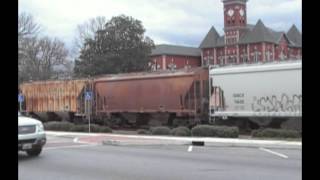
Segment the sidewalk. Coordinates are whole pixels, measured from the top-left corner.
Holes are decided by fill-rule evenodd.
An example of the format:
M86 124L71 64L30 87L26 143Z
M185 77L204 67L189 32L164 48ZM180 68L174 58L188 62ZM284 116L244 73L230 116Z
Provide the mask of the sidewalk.
M200 141L205 143L205 146L217 146L240 147L260 147L273 148L296 149L302 149L302 143L295 141L271 140L260 140L246 139L224 138L198 137L180 137L164 136L142 135L122 135L118 134L98 133L85 133L67 132L47 131L46 134L49 135L65 137L74 138L78 138L78 142L97 143L107 145L143 145L191 145L193 141Z

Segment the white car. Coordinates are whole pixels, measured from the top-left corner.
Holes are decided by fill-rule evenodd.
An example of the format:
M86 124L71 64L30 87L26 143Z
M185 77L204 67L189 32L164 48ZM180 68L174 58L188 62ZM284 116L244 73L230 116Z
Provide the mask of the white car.
M46 142L46 137L43 124L40 121L33 118L28 117L21 115L18 111L18 151L24 151L30 156L37 156L41 153L42 149Z

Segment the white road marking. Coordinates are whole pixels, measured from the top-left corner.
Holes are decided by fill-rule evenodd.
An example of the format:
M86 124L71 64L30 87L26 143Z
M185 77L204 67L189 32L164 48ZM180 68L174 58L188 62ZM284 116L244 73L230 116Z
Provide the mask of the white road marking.
M260 147L259 149L266 152L279 156L286 159L289 157L285 155L274 151L271 151L271 150Z
M70 141L50 141L50 140L46 142L49 144L53 144L66 143L70 143Z
M58 149L73 148L88 147L93 146L97 146L100 144L88 144L84 145L80 145L66 146L52 147L47 147L43 149L45 150L51 150Z
M78 142L78 138L75 138L74 137L73 142L77 143L75 142Z
M189 146L188 151L189 152L193 151L192 150L192 147L194 146Z

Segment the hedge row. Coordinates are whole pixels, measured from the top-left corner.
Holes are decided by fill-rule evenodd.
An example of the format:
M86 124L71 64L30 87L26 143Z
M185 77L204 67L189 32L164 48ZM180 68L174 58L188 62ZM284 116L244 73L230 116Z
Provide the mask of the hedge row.
M137 134L150 134L152 133L148 130L142 129L138 129L137 132Z
M171 135L176 136L191 136L191 130L190 132L189 128L185 127L179 127L172 129L170 132Z
M150 129L150 133L153 135L165 135L182 136L189 136L191 135L191 131L186 127L179 127L172 129L169 128L164 126L160 126L158 127L153 127ZM141 134L145 132L141 130L139 130L138 134Z
M153 127L149 130L141 129L137 130L138 135L139 134L165 135L182 136L188 136L211 137L226 137L235 138L239 136L239 131L238 127L221 126L205 125L198 125L190 129L186 127L178 127L173 129L163 126ZM278 138L300 138L301 136L300 132L294 130L276 129L272 129L268 128L266 129L252 130L252 137ZM44 127L46 130L61 131L87 132L88 132L88 125L76 125L72 123L68 122L61 122L54 121L50 122L44 123ZM112 129L106 126L102 126L95 124L91 124L91 132L97 132L112 133Z
M88 125L76 125L72 123L66 122L61 122L54 121L50 122L44 123L44 126L45 130L62 131L66 131L81 132L88 132L89 130ZM94 124L91 124L90 127L91 132L97 132L112 133L112 129L106 126L102 126Z
M61 131L70 131L71 129L74 125L74 124L69 122L65 122L51 121L52 122L48 122L44 123L44 126L45 130Z
M239 136L239 131L238 127L221 126L203 125L198 125L191 129L192 136L211 137L226 137L235 138Z
M190 129L186 127L178 127L170 130L170 128L163 126L155 127L151 128L151 134L156 135L163 135L184 136L191 136L212 137L227 137L234 138L239 136L239 129L236 127L221 126L203 125L197 125L199 126L195 126L190 132ZM148 131L144 130L140 130L139 129L138 134L148 134Z
M170 133L170 128L163 126L159 126L157 127L153 127L149 130L151 130L151 134L154 135L169 135Z
M267 128L265 129L253 130L252 133L252 137L258 137L275 138L300 138L301 136L300 132L295 130L276 129Z

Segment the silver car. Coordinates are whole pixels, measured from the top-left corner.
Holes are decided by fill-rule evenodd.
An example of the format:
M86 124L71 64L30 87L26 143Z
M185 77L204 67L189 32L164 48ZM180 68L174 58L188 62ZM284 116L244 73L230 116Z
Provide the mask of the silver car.
M42 149L46 142L46 137L43 124L40 121L33 118L28 117L21 115L18 111L18 151L24 151L30 156L37 156L41 153Z

